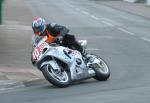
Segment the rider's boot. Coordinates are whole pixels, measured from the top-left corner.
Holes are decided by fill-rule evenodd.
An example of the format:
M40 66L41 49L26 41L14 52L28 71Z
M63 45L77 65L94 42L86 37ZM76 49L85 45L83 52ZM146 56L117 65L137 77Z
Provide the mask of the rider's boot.
M88 54L85 50L85 48L83 48L83 51L82 49L81 54L86 62L89 62L91 58L90 54L89 56Z

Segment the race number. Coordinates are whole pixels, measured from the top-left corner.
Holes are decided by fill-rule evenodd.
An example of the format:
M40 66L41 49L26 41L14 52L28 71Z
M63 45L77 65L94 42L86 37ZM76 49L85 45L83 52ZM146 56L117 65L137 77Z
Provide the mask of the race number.
M47 43L42 43L41 45L35 48L33 54L32 53L33 60L37 60L39 57L44 48Z

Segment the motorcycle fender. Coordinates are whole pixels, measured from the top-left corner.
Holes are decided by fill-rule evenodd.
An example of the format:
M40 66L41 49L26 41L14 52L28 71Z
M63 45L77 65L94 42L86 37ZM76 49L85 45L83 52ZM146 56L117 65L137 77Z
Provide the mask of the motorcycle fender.
M92 64L100 63L100 60L96 58L93 58L93 61L92 61L86 64L88 65L88 66Z
M50 61L46 61L41 64L40 68L41 68L45 65L49 65L48 64L52 66L54 70L55 68L56 70L60 69L58 65L55 61L51 60Z

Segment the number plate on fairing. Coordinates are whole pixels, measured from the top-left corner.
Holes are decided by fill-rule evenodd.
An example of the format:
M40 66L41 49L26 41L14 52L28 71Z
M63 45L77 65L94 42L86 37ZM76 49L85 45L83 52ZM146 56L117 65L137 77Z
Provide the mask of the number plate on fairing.
M40 56L44 48L47 44L48 43L44 42L43 43L35 48L32 54L32 57L33 61L36 61Z

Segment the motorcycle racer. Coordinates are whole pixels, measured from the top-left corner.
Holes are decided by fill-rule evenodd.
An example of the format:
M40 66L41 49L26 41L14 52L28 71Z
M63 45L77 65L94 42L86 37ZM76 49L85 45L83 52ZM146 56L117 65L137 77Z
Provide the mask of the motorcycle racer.
M78 50L83 56L84 54L84 50L82 46L78 43L74 35L68 34L69 30L69 29L64 26L56 24L57 23L46 23L45 19L41 17L38 17L34 19L32 23L32 28L35 35L33 36L32 40L34 43L34 45L36 45L40 39L41 38L45 37L46 35L47 37L47 38L46 42L50 44L51 43L54 41L57 42L61 43L62 46L69 47L67 48Z

